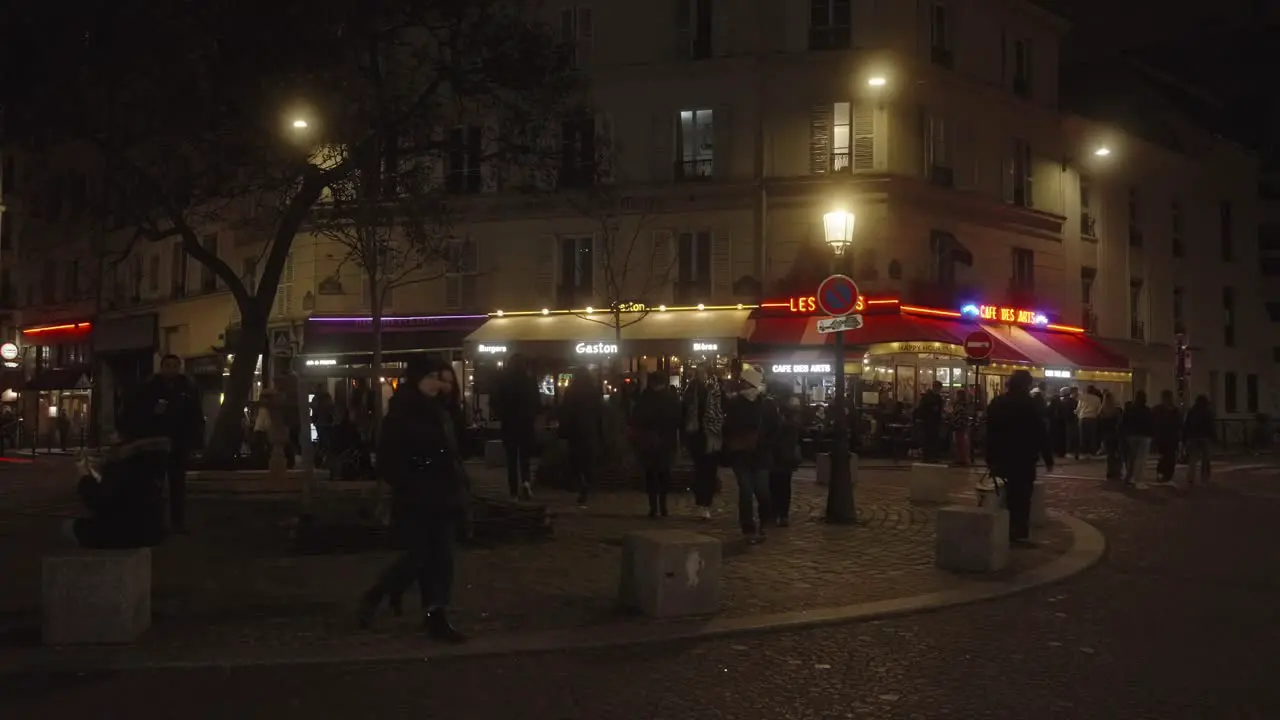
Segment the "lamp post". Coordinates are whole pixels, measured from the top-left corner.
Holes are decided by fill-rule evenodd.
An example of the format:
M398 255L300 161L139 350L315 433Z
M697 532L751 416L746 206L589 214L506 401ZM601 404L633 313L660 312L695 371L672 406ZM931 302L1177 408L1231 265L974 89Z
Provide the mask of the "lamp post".
M852 524L856 519L852 480L850 475L849 424L846 412L845 363L845 344L843 332L835 332L835 341L834 446L830 454L830 469L829 488L825 518L829 524ZM833 252L833 274L839 271L838 266L852 242L856 216L844 210L836 210L823 215L825 239Z

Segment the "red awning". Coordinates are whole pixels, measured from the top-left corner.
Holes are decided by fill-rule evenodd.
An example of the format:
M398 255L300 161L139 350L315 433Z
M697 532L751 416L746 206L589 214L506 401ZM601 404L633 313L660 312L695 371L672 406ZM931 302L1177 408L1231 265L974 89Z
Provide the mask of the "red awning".
M907 342L931 342L962 345L964 337L977 326L956 320L936 319L907 314L874 314L865 316L863 329L844 332L846 344L854 349L880 343ZM757 318L750 340L751 344L759 346L820 346L834 344L835 334L818 334L816 325L819 317L787 316ZM992 358L1002 362L1031 363L1027 357L996 336Z
M1029 334L1061 356L1071 361L1072 365L1079 368L1105 370L1120 370L1129 369L1130 364L1127 358L1113 352L1094 340L1082 334L1044 331L1030 331Z

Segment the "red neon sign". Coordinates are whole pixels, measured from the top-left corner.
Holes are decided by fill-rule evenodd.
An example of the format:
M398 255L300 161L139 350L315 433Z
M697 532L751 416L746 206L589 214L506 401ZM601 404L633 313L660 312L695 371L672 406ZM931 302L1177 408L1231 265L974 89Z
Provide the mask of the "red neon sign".
M36 334L47 332L69 330L89 330L91 326L91 322L82 322L78 323L74 323L30 328L22 330L23 335Z
M1050 323L1046 315L1031 309L990 305L980 305L976 306L966 306L962 312L976 316L978 319L1003 323L1036 326L1044 326Z
M808 315L819 313L816 296L809 295L807 296L794 296L784 300L762 303L761 308L785 309L792 313ZM860 296L853 312L860 312L864 310L867 304L866 296ZM873 304L881 301L872 301Z

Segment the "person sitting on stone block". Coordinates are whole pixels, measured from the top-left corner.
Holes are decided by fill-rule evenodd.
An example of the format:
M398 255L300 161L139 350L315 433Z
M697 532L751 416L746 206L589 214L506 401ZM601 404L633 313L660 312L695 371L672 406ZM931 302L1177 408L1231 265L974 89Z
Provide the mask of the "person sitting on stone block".
M116 443L100 458L98 467L91 467L87 461L80 464L79 494L91 516L72 520L69 529L80 547L95 549L127 549L160 545L166 536L165 509L163 493L163 482L170 442L166 437L152 435L146 426L146 420L127 410L121 416Z

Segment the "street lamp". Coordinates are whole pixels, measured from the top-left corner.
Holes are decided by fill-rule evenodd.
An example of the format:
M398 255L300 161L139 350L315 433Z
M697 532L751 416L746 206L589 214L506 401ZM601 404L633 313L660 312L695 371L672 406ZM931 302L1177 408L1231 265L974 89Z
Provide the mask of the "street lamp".
M833 524L852 524L856 519L852 480L850 473L849 426L846 413L845 344L843 332L835 332L835 341L834 446L830 454L829 484L826 514L826 521ZM843 210L835 210L824 215L823 220L826 242L832 249L834 256L832 263L834 275L839 258L844 256L852 241L856 218L854 214Z
M309 123L305 119L299 118L292 121L292 126L294 129L301 130L307 129L309 127Z

